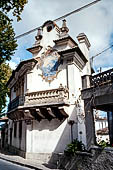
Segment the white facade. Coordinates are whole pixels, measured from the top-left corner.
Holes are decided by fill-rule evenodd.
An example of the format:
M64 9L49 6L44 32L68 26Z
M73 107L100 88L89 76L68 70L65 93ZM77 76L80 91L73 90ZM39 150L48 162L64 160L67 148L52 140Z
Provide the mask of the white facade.
M61 29L52 21L48 21L43 25L42 30L42 34L38 33L36 39L35 45L31 48L27 49L33 54L33 58L29 60L21 62L8 82L8 86L11 90L11 102L9 108L8 115L10 119L9 126L9 132L8 143L15 149L26 155L27 158L31 158L35 155L38 160L39 154L44 156L46 161L50 160L50 155L60 153L64 151L67 145L74 139L82 140L82 142L87 146L85 125L84 116L85 118L84 108L84 103L81 99L81 95L82 83L81 77L86 74L91 75L91 70L88 56L89 50L89 43L87 38L83 33L84 42L81 42L80 35L78 36L79 43L80 41L81 51L77 44L68 34L68 29L64 20L63 25ZM82 48L83 45L84 51Z

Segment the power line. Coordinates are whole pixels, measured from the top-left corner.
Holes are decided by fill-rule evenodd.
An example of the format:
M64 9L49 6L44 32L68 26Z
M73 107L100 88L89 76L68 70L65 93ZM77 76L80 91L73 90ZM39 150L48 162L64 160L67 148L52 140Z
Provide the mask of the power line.
M97 0L95 1L94 1L88 4L77 9L73 11L62 16L54 20L56 22L61 20L71 15L80 11L93 5L102 0Z
M53 21L57 22L71 15L80 11L93 5L102 0L96 0L88 4L86 4L86 5L79 8L75 10L73 10L73 11L66 14L60 17L53 20ZM17 39L18 39L31 33L42 27L43 26L38 26L40 27L37 27L29 31L19 35L14 38Z
M112 45L107 48L106 48L102 51L98 53L94 56L93 55L90 59L92 60L98 56L105 52L113 47L113 43Z

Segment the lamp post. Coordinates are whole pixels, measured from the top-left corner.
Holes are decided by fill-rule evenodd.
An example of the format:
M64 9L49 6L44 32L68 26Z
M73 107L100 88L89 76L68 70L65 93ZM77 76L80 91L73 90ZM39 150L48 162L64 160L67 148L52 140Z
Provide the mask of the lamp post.
M73 120L69 120L68 124L71 126L71 142L73 142L73 124L76 122Z

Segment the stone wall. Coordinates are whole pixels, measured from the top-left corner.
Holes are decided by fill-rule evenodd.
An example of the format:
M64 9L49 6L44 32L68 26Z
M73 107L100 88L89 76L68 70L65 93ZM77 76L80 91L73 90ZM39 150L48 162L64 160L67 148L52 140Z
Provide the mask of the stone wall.
M101 149L103 148L96 147L94 148L92 148L90 153L84 152L77 152L75 156L65 155L65 156L63 155L60 160L59 162L58 169L69 170L113 170L113 149L109 148Z

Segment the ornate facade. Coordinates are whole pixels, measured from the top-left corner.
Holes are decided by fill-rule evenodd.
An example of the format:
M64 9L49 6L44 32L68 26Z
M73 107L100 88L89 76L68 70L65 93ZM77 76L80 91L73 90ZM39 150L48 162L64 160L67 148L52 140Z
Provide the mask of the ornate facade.
M84 110L84 103L81 99L82 79L80 78L84 75L90 75L91 71L89 59L89 50L90 44L85 34L79 34L77 38L79 42L79 46L68 33L69 29L66 25L66 21L64 19L61 29L54 22L50 21L45 22L43 25L38 31L35 44L27 50L32 53L33 57L29 60L21 61L17 68L13 71L12 75L7 84L10 89L10 102L8 108L9 125L8 130L8 143L10 148L21 155L27 158L32 158L35 154L36 159L41 159L46 162L54 159L60 153L64 151L67 145L67 144L71 143L73 139L77 138L80 140L87 146L86 135L85 123L84 119L85 115Z

